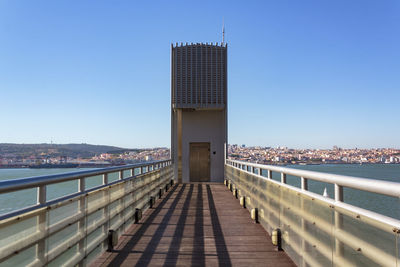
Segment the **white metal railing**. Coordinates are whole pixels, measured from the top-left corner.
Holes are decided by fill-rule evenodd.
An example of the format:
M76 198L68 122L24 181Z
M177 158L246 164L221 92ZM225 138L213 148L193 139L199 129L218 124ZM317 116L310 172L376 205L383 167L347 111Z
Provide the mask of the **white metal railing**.
M324 173L251 163L226 159L225 174L229 186L235 194L244 198L247 208L257 210L260 222L270 234L274 228L280 228L282 235L282 245L284 249L298 266L400 266L398 246L399 244L400 220L355 206L344 202L344 188L350 188L398 198L400 197L400 183ZM309 180L327 183L334 185L334 198L330 198L308 191ZM300 188L287 184L288 175L296 177L300 180ZM280 181L272 179L273 173L279 173Z
M109 230L114 230L119 236L134 220L134 216L137 208L146 209L150 204L150 197L154 197L168 190L168 185L173 177L173 173L170 160L135 164L101 169L10 180L0 182L0 195L32 188L37 188L37 204L4 214L0 216L0 266L61 266L86 265L107 248L107 238ZM56 183L61 187L70 181L77 182L77 191L55 199L48 199L48 187ZM115 180L109 181L110 176L117 176ZM87 184L88 180L92 185L91 189Z

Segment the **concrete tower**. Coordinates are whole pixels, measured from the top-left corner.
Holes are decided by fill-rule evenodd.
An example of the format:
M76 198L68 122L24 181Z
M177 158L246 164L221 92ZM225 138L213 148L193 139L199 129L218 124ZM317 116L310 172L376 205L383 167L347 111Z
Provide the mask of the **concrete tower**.
M179 182L222 182L224 178L224 159L226 152L225 146L227 140L227 43L215 44L191 43L181 44L171 45L171 115L171 146L172 158L175 168L175 179Z

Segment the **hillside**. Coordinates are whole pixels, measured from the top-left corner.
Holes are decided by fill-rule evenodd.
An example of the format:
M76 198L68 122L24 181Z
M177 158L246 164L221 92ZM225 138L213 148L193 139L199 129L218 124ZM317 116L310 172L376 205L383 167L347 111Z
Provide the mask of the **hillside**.
M26 158L30 156L46 156L55 157L64 156L76 158L78 157L85 158L91 157L97 154L106 153L122 153L126 151L140 151L137 149L128 149L112 146L101 145L81 144L24 144L4 143L0 143L0 156L5 157L9 155L12 155L23 158Z

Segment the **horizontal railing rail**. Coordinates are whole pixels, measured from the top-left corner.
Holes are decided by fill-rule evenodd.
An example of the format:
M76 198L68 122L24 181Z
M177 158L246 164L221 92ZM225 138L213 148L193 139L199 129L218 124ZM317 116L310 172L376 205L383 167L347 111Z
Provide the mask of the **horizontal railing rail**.
M341 175L317 172L305 170L301 170L290 168L281 167L269 165L265 165L253 163L234 160L226 160L230 165L241 168L245 166L253 168L253 173L255 169L259 169L271 171L287 175L290 175L300 177L304 179L307 179L338 185L336 186L347 187L364 191L396 197L400 197L400 183L371 179L356 177ZM340 192L335 191L336 194Z
M173 171L169 160L119 166L100 169L11 180L0 182L0 197L5 194L21 191L32 188L37 188L37 204L4 214L0 216L0 265L4 264L8 266L47 266L87 264L108 247L110 229L118 237L129 225L139 219L141 211L149 207L154 200L168 190L173 178ZM48 199L48 186L65 186L67 181L77 181L77 191L52 199ZM95 178L95 182L91 187L87 187L87 180ZM112 182L110 178L112 175L117 177Z
M47 200L45 187L49 185L70 181L85 179L85 178L97 176L115 172L120 172L118 180L123 179L122 171L130 171L130 177L134 176L134 170L138 168L138 174L143 174L150 169L161 168L171 164L170 160L164 160L162 161L155 161L140 163L119 166L73 172L31 177L27 177L16 179L0 181L0 194L13 192L26 189L37 188L37 202L35 205L29 206L0 215L0 220L30 211L34 209L38 208L78 195L102 188L119 181L108 182L100 184L96 187L72 194L67 195L58 199Z
M66 173L48 175L22 178L2 181L0 181L0 193L4 193L11 192L24 189L38 187L44 185L48 185L68 181L75 180L92 176L102 175L108 173L120 171L131 170L138 168L142 169L147 167L151 167L156 166L163 167L170 164L170 160L166 160L162 161L156 161L140 163L119 166L96 169L92 170L88 170Z
M398 246L400 230L400 220L372 211L361 208L344 202L344 188L350 188L398 198L400 194L400 183L324 173L251 163L227 159L225 169L226 183L236 196L242 198L241 202L250 210L258 215L258 220L269 233L278 228L282 234L282 246L295 263L301 266L324 266L328 265L343 266L400 266ZM309 181L316 181L334 185L334 199L309 191ZM301 181L299 187L287 184L287 178L290 174ZM280 179L273 179L273 173L279 173Z

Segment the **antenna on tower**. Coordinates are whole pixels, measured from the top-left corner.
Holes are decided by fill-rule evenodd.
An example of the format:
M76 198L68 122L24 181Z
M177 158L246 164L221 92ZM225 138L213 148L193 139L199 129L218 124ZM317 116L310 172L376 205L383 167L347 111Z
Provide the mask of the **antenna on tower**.
M224 19L223 17L223 21L222 34L222 42L224 45L225 41L225 28L224 23Z

